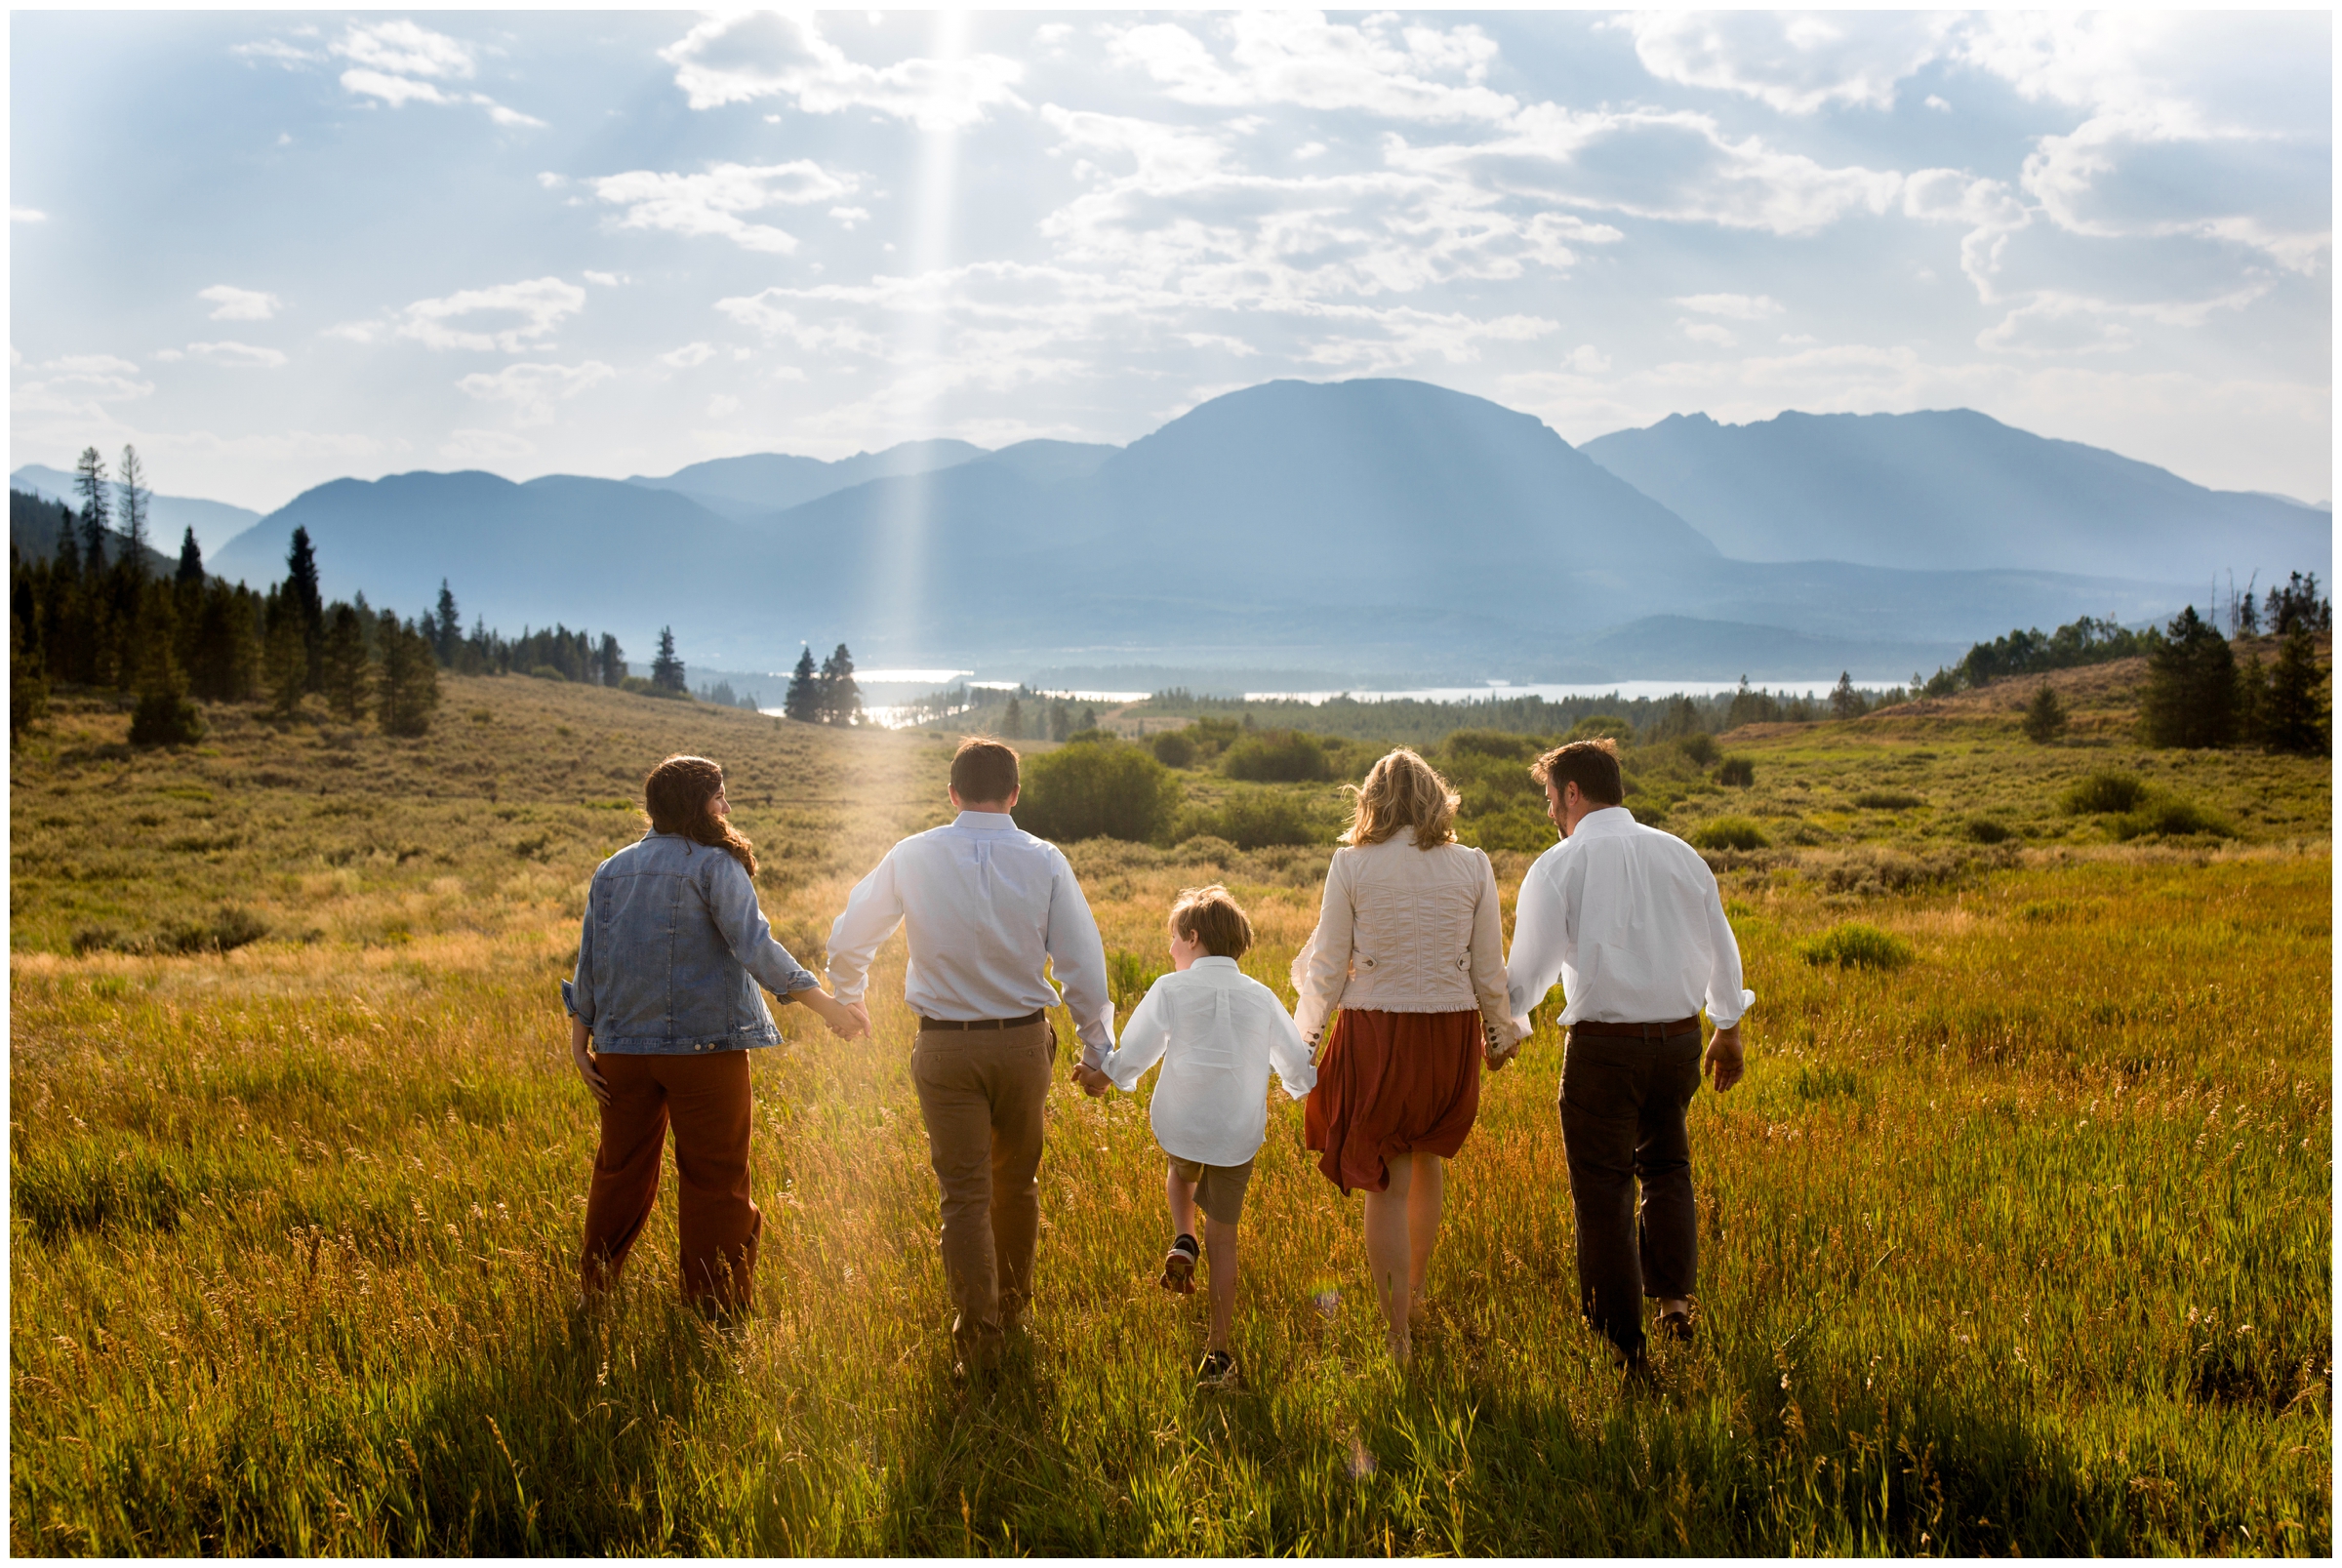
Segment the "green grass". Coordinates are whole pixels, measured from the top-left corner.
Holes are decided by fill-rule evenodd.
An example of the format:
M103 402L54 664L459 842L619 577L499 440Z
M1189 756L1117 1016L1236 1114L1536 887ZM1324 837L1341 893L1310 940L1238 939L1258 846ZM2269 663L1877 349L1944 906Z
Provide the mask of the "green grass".
M1167 1229L1144 1099L1053 1091L1033 1338L998 1392L970 1395L952 1382L932 1178L906 1066L899 941L879 960L874 1041L834 1043L794 1016L754 1067L756 1192L767 1219L754 1319L726 1337L673 1305L672 1184L616 1299L581 1307L571 1281L594 1122L566 1061L555 990L592 862L630 834L626 783L672 748L726 760L776 922L817 932L892 836L942 820L943 744L922 738L828 734L543 681L464 681L424 742L349 741L350 766L328 771L329 734L215 714L210 751L127 752L119 713L72 707L13 758L11 1547L19 1552L1338 1553L2331 1552L2330 853L2307 832L2116 843L2093 822L1986 847L1936 829L1714 854L1750 975L1749 1082L1692 1111L1702 1220L1702 1339L1663 1356L1664 1397L1626 1404L1578 1319L1550 1021L1486 1088L1479 1124L1456 1162L1416 1372L1391 1376L1364 1287L1357 1209L1319 1179L1280 1098L1247 1206L1237 1394L1189 1390L1205 1310L1151 1284ZM1162 915L1178 886L1227 880L1261 939L1243 967L1278 989L1312 921L1327 851L1197 841L1169 850L1098 841L1071 847L1127 996L1164 960ZM1999 772L2018 821L2059 821L2060 767L1938 726L1910 787L1966 812ZM270 929L222 955L70 951L77 925L206 918L232 895ZM1760 741L1757 796L1878 767L1911 745L1814 736ZM1902 970L1804 962L1805 946L1855 921L1912 951ZM2229 760L2177 769L2224 811ZM1495 853L1508 901L1534 847ZM2268 794L2319 788L2266 758Z

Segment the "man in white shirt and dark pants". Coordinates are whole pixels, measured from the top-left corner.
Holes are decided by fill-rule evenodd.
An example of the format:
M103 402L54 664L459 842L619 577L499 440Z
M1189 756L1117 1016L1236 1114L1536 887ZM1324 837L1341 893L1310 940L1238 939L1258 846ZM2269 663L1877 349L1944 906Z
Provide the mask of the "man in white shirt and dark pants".
M1676 837L1637 824L1623 807L1623 781L1612 742L1573 743L1543 755L1532 768L1564 839L1534 862L1519 890L1507 977L1517 1032L1526 1035L1529 1014L1558 978L1565 987L1567 1039L1559 1107L1576 1225L1582 1311L1611 1342L1631 1381L1648 1379L1640 1305L1646 1295L1659 1301L1661 1332L1680 1341L1691 1338L1696 1270L1695 1210L1685 1115L1702 1074L1699 1012L1703 1005L1716 1028L1704 1059L1718 1092L1730 1089L1744 1072L1738 1023L1756 996L1743 987L1739 954L1713 874L1696 851Z
M911 1067L942 1195L942 1254L958 1313L953 1330L967 1371L983 1371L996 1360L1004 1332L1017 1328L1028 1304L1038 1225L1037 1169L1042 1149L1044 1108L1056 1041L1043 1010L1060 1002L1043 967L1051 965L1073 1016L1084 1066L1097 1067L1113 1048L1113 1020L1104 951L1094 918L1061 850L1017 827L1009 814L1019 791L1018 754L995 741L964 741L951 764L949 797L959 814L953 823L901 841L854 889L828 939L828 973L838 1001L861 1007L871 958L900 923L909 926L906 998L920 1020Z

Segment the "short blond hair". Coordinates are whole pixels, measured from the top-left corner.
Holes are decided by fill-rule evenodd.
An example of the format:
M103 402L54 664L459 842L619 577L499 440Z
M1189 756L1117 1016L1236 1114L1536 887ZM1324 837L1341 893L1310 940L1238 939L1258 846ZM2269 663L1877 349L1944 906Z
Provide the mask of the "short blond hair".
M1452 824L1461 799L1444 779L1412 749L1399 746L1373 764L1362 786L1349 786L1354 798L1353 822L1341 840L1355 847L1383 842L1403 826L1413 828L1415 847L1426 850L1456 841Z
M1172 935L1200 944L1212 957L1240 958L1254 943L1253 930L1248 917L1224 885L1215 884L1180 890L1170 910L1166 924Z

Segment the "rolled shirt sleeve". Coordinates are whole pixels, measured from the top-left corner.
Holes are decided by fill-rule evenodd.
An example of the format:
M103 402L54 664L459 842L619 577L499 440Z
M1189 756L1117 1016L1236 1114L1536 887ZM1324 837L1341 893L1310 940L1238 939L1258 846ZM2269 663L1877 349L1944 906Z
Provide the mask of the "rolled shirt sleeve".
M1514 942L1507 963L1509 1008L1517 1029L1557 982L1570 952L1568 912L1551 860L1541 856L1524 878L1516 900Z
M1162 979L1158 979L1123 1025L1118 1043L1103 1065L1103 1069L1120 1091L1128 1092L1135 1088L1140 1078L1164 1056L1170 1038Z
M1072 1017L1081 1045L1083 1065L1098 1068L1114 1049L1113 1010L1102 939L1091 911L1071 868L1061 854L1057 855L1049 906L1045 944L1051 967Z
M898 880L895 851L891 851L852 890L846 906L833 923L828 945L828 970L835 999L850 1005L862 1001L867 988L868 968L877 950L903 922L906 913Z
M817 988L820 981L773 939L768 922L759 905L752 883L744 867L728 854L718 854L704 883L704 894L718 933L736 959L769 991L786 1002L792 992Z

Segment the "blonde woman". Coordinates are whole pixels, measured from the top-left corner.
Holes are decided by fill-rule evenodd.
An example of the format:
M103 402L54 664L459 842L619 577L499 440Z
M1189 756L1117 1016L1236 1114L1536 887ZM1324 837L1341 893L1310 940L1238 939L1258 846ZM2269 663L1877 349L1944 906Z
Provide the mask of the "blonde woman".
M1497 885L1487 856L1456 842L1452 824L1459 798L1420 755L1401 747L1378 760L1355 794L1353 821L1329 867L1317 928L1294 965L1297 1025L1313 1047L1340 1009L1317 1061L1318 1077L1304 1117L1308 1146L1320 1153L1319 1168L1341 1190L1365 1192L1364 1240L1393 1359L1405 1365L1443 1203L1443 1161L1458 1152L1475 1118L1486 1039L1508 1050L1515 1038L1508 998Z

